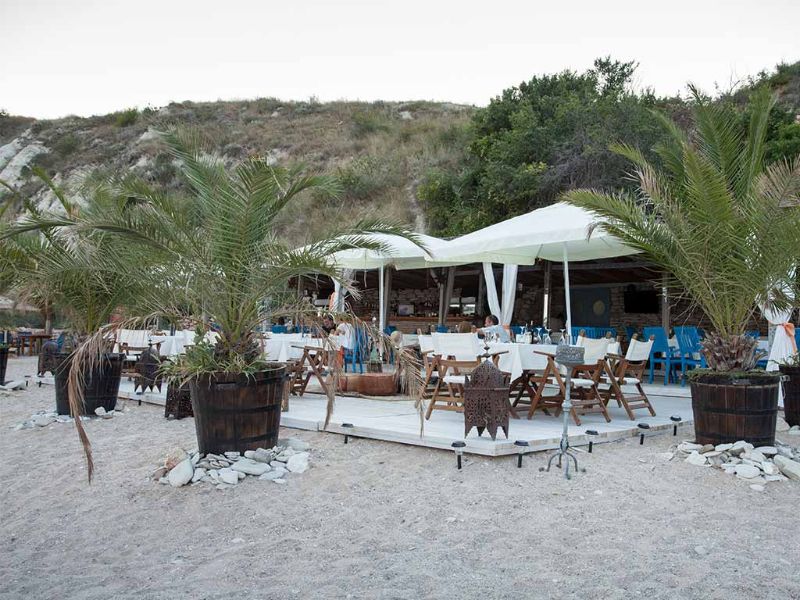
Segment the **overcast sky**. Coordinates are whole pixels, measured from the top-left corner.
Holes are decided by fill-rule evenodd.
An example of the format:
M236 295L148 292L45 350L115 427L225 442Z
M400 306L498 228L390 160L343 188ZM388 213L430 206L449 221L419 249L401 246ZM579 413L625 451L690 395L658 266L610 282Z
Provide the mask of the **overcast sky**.
M709 91L785 61L800 61L800 0L556 0L406 1L264 0L0 0L0 106L13 114L47 117L100 114L133 106L161 106L171 101L232 99L274 96L284 99L334 99L389 100L427 99L484 105L505 88L539 74L569 69L585 70L599 55L640 62L636 83L662 94L683 93L689 80Z

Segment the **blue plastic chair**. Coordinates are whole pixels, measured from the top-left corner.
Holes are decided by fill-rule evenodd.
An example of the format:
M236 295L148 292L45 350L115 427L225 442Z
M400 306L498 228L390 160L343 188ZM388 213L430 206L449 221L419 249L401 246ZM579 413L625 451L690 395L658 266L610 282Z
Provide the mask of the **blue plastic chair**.
M523 327L521 326L511 326L510 328L512 333L516 336L517 335L522 335L523 331Z
M287 326L283 325L273 325L271 328L271 332L274 333L279 334L283 334L288 333L288 329Z
M448 333L449 331L448 327L444 325L437 325L436 330L437 333Z
M669 383L670 377L675 378L674 370L680 362L673 349L669 345L666 333L662 327L645 327L643 331L645 341L649 340L652 335L653 339L653 344L650 355L650 369L649 382L651 385L654 381L654 368L657 363L663 365L664 373L664 386Z
M586 338L595 338L595 328L591 327L581 326L573 326L571 329L571 334L573 342L577 340L579 336L581 331L584 331Z
M598 327L594 329L599 339L609 336L613 338L617 338L617 329L613 327Z
M681 386L685 386L686 382L685 376L687 367L696 368L706 368L707 364L702 352L701 340L698 328L693 326L686 326L674 328L680 351L681 382ZM696 354L700 358L695 358Z

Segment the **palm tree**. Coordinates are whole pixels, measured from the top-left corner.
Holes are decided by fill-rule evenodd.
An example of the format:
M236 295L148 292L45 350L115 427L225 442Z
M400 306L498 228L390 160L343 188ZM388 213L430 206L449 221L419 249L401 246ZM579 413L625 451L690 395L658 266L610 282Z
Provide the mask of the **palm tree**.
M17 233L29 230L59 231L111 240L125 252L110 252L101 257L105 269L139 285L133 316L164 317L174 321L190 315L202 329L213 328L217 335L216 343L199 343L169 367L173 379L195 381L240 375L249 379L272 368L263 357L257 330L274 313L304 314L313 320L317 309L299 301L290 281L305 277L327 276L338 280L342 277L330 260L331 253L350 248L386 249L370 235L377 233L394 234L417 239L403 227L373 219L350 224L331 231L329 236L295 249L280 239L279 216L288 203L304 192L335 194L340 190L337 179L305 173L301 168L272 167L261 157L250 157L229 171L220 159L205 151L203 141L195 131L177 130L162 134L172 156L179 164L189 195L164 194L137 177L127 176L113 181L114 194L104 205L90 204L72 216L33 214L14 227ZM109 327L102 328L76 354L78 358L95 354ZM334 386L330 386L328 416L332 410ZM344 281L345 290L353 291L350 282Z
M0 230L0 283L21 298L50 312L55 306L67 317L70 331L77 340L85 339L108 321L113 311L136 297L137 284L110 267L106 256L120 251L113 238L95 232L70 230L64 226L81 217L81 212L102 213L118 202L108 185L96 185L82 189L83 200L72 199L41 170L35 167L34 172L57 198L61 212L45 214L26 201L23 216L15 222L6 223Z
M594 212L601 218L599 226L643 253L674 278L673 283L679 285L707 315L716 331L704 340L704 353L712 371L750 371L757 361L755 341L744 336L747 324L759 305L789 306L797 285L793 275L800 256L800 157L766 166L764 156L768 117L775 101L766 90L756 91L750 99L748 122L728 104L706 101L696 89L691 88L694 96L693 127L689 134L663 115L657 115L668 133L666 141L656 148L659 163L649 162L637 148L617 144L611 149L633 162L633 177L638 181L638 194L604 193L594 190L574 190L565 194L566 201Z

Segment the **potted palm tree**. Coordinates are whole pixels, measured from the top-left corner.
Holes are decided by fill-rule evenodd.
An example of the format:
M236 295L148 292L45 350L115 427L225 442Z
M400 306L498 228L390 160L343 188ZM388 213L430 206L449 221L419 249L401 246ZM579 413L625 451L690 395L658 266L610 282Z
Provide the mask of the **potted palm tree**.
M231 170L209 152L196 132L180 129L162 135L184 178L188 195L164 194L138 178L124 177L114 183L122 201L112 210L85 212L70 220L69 229L105 234L126 244L127 256L112 267L126 278L141 282L137 314L162 317L175 321L190 315L201 330L194 346L165 367L172 382L189 384L199 449L204 453L269 448L277 443L281 401L285 390L286 366L266 361L259 331L269 316L282 312L313 322L318 310L299 299L289 280L323 275L340 280L340 274L328 258L335 251L355 247L383 249L370 235L376 233L398 234L415 239L401 227L371 219L346 226L324 238L295 249L280 238L280 216L287 204L304 192L336 194L340 186L334 178L306 173L302 168L275 167L259 156L250 157ZM103 330L94 339L103 338Z
M61 209L58 213L44 214L26 201L24 214L16 221L5 225L0 231L0 259L2 263L4 284L23 298L41 306L57 306L68 320L70 328L65 332L54 370L56 386L56 407L58 414L92 415L99 406L108 411L115 408L123 357L112 352L113 340L104 338L94 354L87 354L74 373L74 390L70 393L68 383L74 360L74 349L107 323L112 312L135 296L136 282L128 280L115 270L108 268L106 256L121 252L111 237L87 230L73 231L66 226L84 210L102 212L115 201L108 186L89 186L82 190L83 201L72 200L40 170L34 171L57 198Z
M720 102L708 102L694 89L693 125L688 134L662 114L658 116L667 131L666 140L655 149L659 161L651 162L638 149L618 144L612 149L632 162L638 194L609 194L591 190L576 190L565 193L565 200L599 215L598 225L640 251L674 278L671 284L684 290L709 319L715 330L705 336L702 350L709 368L692 372L691 389L697 442L715 444L743 439L761 445L773 443L776 422L779 376L756 369L759 357L755 340L745 335L747 324L759 305L788 307L797 286L792 274L800 256L800 159L765 165L764 152L768 117L775 100L764 90L756 91L750 99L748 121L731 106Z

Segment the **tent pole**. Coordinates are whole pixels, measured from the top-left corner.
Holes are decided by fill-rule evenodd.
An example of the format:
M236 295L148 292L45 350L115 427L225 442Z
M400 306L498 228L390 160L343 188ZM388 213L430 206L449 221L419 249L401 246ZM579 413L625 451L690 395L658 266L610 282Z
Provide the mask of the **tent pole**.
M485 288L484 277L479 268L478 273L478 289L475 308L476 316L483 316L484 299L485 293Z
M571 318L571 301L570 294L569 271L569 266L567 244L563 243L563 256L564 278L566 312L565 335L571 340L572 323Z
M444 301L442 320L442 325L446 325L449 310L449 306L453 291L454 283L455 269L456 268L452 266L448 268L446 289Z
M551 280L551 275L552 273L550 261L544 261L544 282L543 305L543 318L542 323L543 327L549 329L550 324Z
M382 326L384 331L388 325L391 303L390 298L392 286L393 273L393 269L389 268L385 273L384 311L384 322Z
M379 317L378 319L379 329L381 332L384 330L385 314L384 310L385 308L385 300L384 277L384 267L382 264L379 269Z

